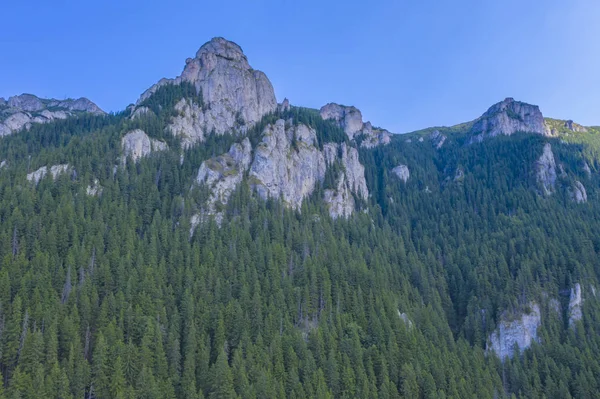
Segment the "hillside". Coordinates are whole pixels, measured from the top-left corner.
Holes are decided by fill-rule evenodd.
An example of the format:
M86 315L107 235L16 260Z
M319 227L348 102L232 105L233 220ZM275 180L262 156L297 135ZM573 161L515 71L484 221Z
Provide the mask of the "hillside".
M400 135L372 126L355 107L330 103L317 110L277 100L267 75L252 68L239 45L217 37L202 46L177 78L160 80L124 111L107 115L90 102L83 108L27 96L36 108L0 101L0 112L26 115L30 120L0 137L0 368L3 377L0 398L492 398L505 397L540 398L595 397L600 390L600 304L598 256L600 251L600 129L543 117L539 107L508 98L492 106L478 118L453 127L437 127ZM34 120L44 112L64 112L66 116Z

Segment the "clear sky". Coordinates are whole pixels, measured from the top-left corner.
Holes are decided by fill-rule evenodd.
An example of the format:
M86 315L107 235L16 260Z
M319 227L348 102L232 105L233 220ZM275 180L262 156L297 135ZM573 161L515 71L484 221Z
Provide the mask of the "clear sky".
M330 101L354 106L361 109L366 120L395 132L405 132L431 126L451 125L476 118L494 103L509 97L539 105L545 116L574 120L585 125L600 125L600 0L469 0L372 1L282 0L159 1L107 0L4 1L0 39L0 98L25 92L45 97L63 98L86 96L107 111L118 111L135 101L142 92L162 77L175 77L181 73L186 58L193 56L199 47L214 36L222 36L241 45L254 68L264 71L273 83L278 100L288 97L292 104L317 108Z

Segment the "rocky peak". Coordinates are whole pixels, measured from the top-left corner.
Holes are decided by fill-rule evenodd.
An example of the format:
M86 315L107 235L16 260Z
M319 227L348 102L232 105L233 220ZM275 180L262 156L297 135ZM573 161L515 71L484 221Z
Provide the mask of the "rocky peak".
M4 106L0 110L0 136L8 135L23 129L29 129L33 123L46 123L54 120L67 118L81 112L85 112L100 115L105 114L98 106L86 98L61 100L51 99L43 99L31 94L21 94L23 95L13 96L6 101L0 102Z
M362 114L359 109L353 106L346 106L333 103L328 103L320 109L320 114L323 119L335 121L344 131L350 140L360 135L365 135L364 139L361 145L365 147L370 148L380 144L387 145L390 141L391 133L383 129L373 128L370 122L363 123Z
M177 132L185 137L191 137L194 142L200 142L208 133L222 134L236 130L243 133L265 115L273 112L278 108L272 85L263 72L252 69L240 46L222 38L214 38L199 49L194 58L188 58L181 76L174 79L162 79L143 94L138 101L138 105L153 94L159 87L169 84L192 83L196 88L197 92L202 94L204 104L189 104L188 108L179 110L182 118L189 120L182 125L181 120L173 122L177 125ZM191 133L187 134L188 129Z
M546 136L551 135L545 124L543 116L538 106L532 105L522 102L516 101L512 98L506 98L506 99L492 106L479 118L475 121L471 130L473 136L471 140L473 142L481 141L487 137L492 137L500 135L511 135L517 132L533 133Z

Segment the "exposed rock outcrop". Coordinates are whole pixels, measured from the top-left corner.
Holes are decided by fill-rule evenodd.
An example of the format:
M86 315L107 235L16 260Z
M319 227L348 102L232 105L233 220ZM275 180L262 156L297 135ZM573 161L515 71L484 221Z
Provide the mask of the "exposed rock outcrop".
M543 194L545 195L549 195L553 193L555 189L555 185L557 176L556 171L556 165L553 152L552 151L550 143L545 143L542 154L536 163L536 175L538 183L541 185Z
M583 126L573 122L572 120L566 120L564 124L565 128L566 128L574 132L587 132L587 129Z
M36 186L49 172L53 179L56 180L60 174L69 173L67 172L72 172L72 167L68 164L60 164L58 165L53 165L49 167L45 166L41 167L35 171L30 173L26 175L27 180L34 183Z
M355 209L355 197L367 199L369 194L364 174L364 166L360 163L357 149L346 144L326 143L320 151L315 130L303 124L294 124L292 120L285 121L281 119L266 126L263 132L262 140L253 151L247 138L240 144L234 144L228 153L204 162L199 170L197 183L211 186L211 194L204 212L192 220L192 230L202 221L202 215L215 215L219 224L222 217L218 209L218 204L225 204L233 191L243 180L245 173L248 172L248 183L251 189L264 199L271 198L280 199L290 208L299 209L305 199L312 195L317 185L323 183L328 168L334 168L331 173L336 173L334 187L324 191L324 199L333 218L350 216Z
M158 88L167 84L179 84L183 82L188 82L195 85L197 92L202 94L204 104L201 108L202 117L193 124L193 132L187 133L176 129L177 133L188 137L192 140L201 141L204 136L212 132L221 134L234 130L243 131L257 122L266 114L273 112L277 109L277 103L272 85L264 73L251 68L246 57L238 45L222 38L215 38L201 46L194 58L188 58L181 76L174 79L163 79L142 94L138 101L138 105L151 96ZM178 128L189 125L179 124ZM199 108L203 104L196 104Z
M582 306L583 302L582 295L582 289L580 284L576 282L575 287L571 288L568 312L569 322L569 326L572 327L574 326L576 322L582 319Z
M315 130L303 125L293 126L290 121L278 120L275 124L267 126L263 134L263 140L256 148L253 162L250 171L251 184L254 190L263 198L282 198L285 203L296 209L300 207L303 200L312 193L316 184L324 179L326 167L324 156L317 148L317 139Z
M210 159L202 163L196 179L197 183L209 186L211 191L205 212L206 215L215 215L217 221L220 225L223 216L222 212L218 210L218 206L227 204L232 193L241 182L245 172L250 167L252 146L247 138L240 143L233 144L230 148L229 152L220 156ZM192 220L192 227L195 228L201 219L198 214Z
M534 133L546 136L550 136L550 131L546 126L543 116L538 106L532 105L517 101L511 98L506 98L505 100L496 104L491 107L479 118L475 121L471 130L472 135L471 142L479 142L488 137L492 137L500 135L511 135L518 132Z
M537 334L537 331L541 324L541 316L539 304L532 302L529 305L529 313L521 312L514 315L510 315L506 313L502 315L497 328L490 336L488 350L493 351L502 361L506 357L512 358L516 344L520 351L530 347L533 342L538 342L539 338Z
M150 110L150 108L143 106L133 109L130 118L133 120L138 119L150 114L153 114L152 110Z
M98 180L99 179L94 179L93 184L87 186L86 189L86 194L89 196L100 196L102 193L103 189Z
M148 156L151 152L166 150L168 147L166 143L155 139L151 139L145 132L139 129L137 129L127 133L127 134L122 137L121 144L123 156L122 157L122 163L125 163L127 158L131 158L135 162L142 158Z
M0 109L0 136L8 135L19 131L23 129L29 129L33 123L46 123L55 120L65 119L79 113L89 113L98 115L105 114L98 106L86 98L61 100L49 99L42 99L30 94L23 94L18 96L13 96L3 103Z
M405 165L401 164L392 169L392 172L401 180L406 183L410 177L410 173L409 168Z
M177 116L173 117L171 123L167 128L173 135L181 137L183 148L187 148L196 143L204 141L205 137L205 122L204 113L201 107L190 99L181 99L175 106L175 110L178 112Z
M583 169L587 176L588 177L590 177L592 172L587 162L584 161L583 164Z
M363 123L361 112L356 107L350 106L345 106L334 103L328 103L320 109L320 114L323 119L335 121L344 131L350 140L354 140L357 136L364 135L361 146L369 148L379 145L387 145L391 140L391 133L386 130L373 127L370 122Z
M571 198L574 202L579 203L583 203L587 202L587 193L585 188L583 184L579 181L575 181L570 191Z
M325 158L328 166L332 166L336 161L340 160L343 170L337 178L337 184L335 189L326 189L324 193L324 200L328 207L330 216L335 219L341 217L349 217L354 211L356 207L353 193L358 197L366 200L369 194L364 175L364 166L360 163L358 153L356 148L347 146L345 143L340 144L328 143L324 147Z
M441 148L445 142L447 138L448 137L437 130L434 130L430 135L429 137L431 141L433 146L437 149Z

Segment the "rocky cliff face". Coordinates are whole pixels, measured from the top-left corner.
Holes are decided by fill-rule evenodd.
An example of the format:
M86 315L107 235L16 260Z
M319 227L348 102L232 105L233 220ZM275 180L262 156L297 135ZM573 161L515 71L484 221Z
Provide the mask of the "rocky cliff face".
M344 131L350 140L354 140L357 136L364 135L363 140L361 145L368 148L371 148L378 145L385 145L389 143L391 139L391 133L383 129L373 128L370 122L363 123L361 112L356 107L350 106L345 106L334 103L328 103L320 109L320 114L323 119L335 121Z
M576 322L582 319L582 306L583 302L582 295L582 289L580 284L576 282L575 287L571 288L568 312L569 322L569 326L572 327L574 326Z
M60 165L45 166L41 167L35 171L30 173L26 175L27 180L37 185L49 172L53 179L56 180L60 174L72 172L72 167L68 164L58 164Z
M294 124L292 120L286 121L281 119L272 124L267 125L263 132L261 141L252 152L249 140L245 139L241 144L235 144L228 153L204 162L199 170L197 183L211 186L211 193L205 214L217 216L219 223L222 216L218 211L219 204L226 204L231 192L241 183L247 171L249 187L263 199L270 198L281 199L289 208L300 209L302 202L312 194L317 186L323 182L328 169L338 162L341 170L336 178L336 187L324 191L324 198L332 217L348 217L355 209L354 196L366 199L369 195L364 174L364 168L359 159L357 149L344 144L326 143L320 151L315 130L303 124ZM201 217L195 216L193 224L201 221Z
M401 164L392 169L392 172L401 180L406 183L410 177L410 173L409 168L405 165Z
M8 101L4 100L0 103L0 136L8 135L19 131L23 129L29 129L33 123L45 123L59 119L65 119L78 113L89 113L98 115L105 114L98 106L86 98L61 100L49 99L42 99L30 94L22 94L22 95L10 97Z
M570 191L571 198L574 202L579 203L583 203L587 202L587 193L585 188L583 184L579 181L575 181Z
M152 152L166 150L168 147L166 143L155 139L151 139L145 132L139 129L137 129L127 133L121 140L122 156L122 163L124 164L129 157L135 162L142 158L147 156Z
M182 82L189 82L195 85L198 93L202 93L204 104L180 103L178 111L183 114L180 120L175 118L172 125L169 129L175 134L183 136L186 140L187 145L204 140L204 136L212 132L221 134L235 130L243 131L257 122L265 115L277 110L277 103L272 85L263 72L251 68L246 57L238 45L222 38L214 38L199 49L195 57L186 60L186 65L181 75L174 79L163 79L142 94L138 101L138 105L153 94L160 87L167 84L178 84Z
M250 171L251 187L263 198L282 198L285 203L293 208L298 209L304 199L312 193L316 184L324 179L326 166L323 154L318 150L316 132L304 125L295 126L289 121L279 120L273 125L268 125L263 134L263 140L256 148L253 162Z
M572 121L574 120L566 120L564 124L565 128L566 128L574 132L587 132L587 128L574 122Z
M537 331L541 324L541 317L540 308L537 303L533 302L529 304L530 313L520 312L515 315L503 314L496 330L490 336L488 350L492 351L502 360L506 357L512 358L515 345L517 345L521 351L531 346L532 342L539 341Z
M210 189L210 195L204 211L204 215L215 215L217 221L220 225L223 216L222 212L218 210L218 206L227 204L228 200L235 189L242 181L245 172L249 167L251 160L251 149L250 141L246 138L240 143L233 144L227 153L217 157L209 159L201 164L196 180L197 184L206 184ZM192 225L196 224L200 221L196 215L196 221L192 220Z
M517 132L521 132L534 133L546 136L550 135L550 130L546 127L543 116L538 106L532 105L517 101L511 98L508 98L503 101L492 106L479 118L475 121L471 130L472 136L471 142L477 142L481 141L487 137L492 137L500 135L511 135Z
M541 187L544 195L549 195L553 193L555 189L555 185L557 176L556 171L556 165L553 152L552 151L550 143L545 143L542 154L536 163L536 174L537 180Z

